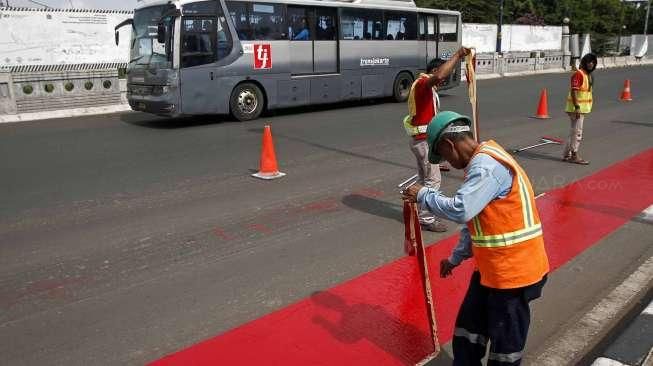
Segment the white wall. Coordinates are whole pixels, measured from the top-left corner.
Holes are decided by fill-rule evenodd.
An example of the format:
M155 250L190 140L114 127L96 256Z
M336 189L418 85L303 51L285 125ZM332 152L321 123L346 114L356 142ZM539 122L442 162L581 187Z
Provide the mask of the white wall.
M561 50L562 27L558 26L539 26L517 25L502 25L502 52L513 52L543 50ZM485 24L465 23L463 26L462 45L475 47L479 53L491 52L495 52L496 48L497 25Z
M496 51L496 45L497 25L487 24L465 23L463 24L462 39L462 45L470 47L475 47L478 53L490 53Z
M88 11L81 12L58 10L45 11L39 10L0 10L0 60L0 66L43 65L55 65L68 64L128 62L130 26L122 27L120 37L121 41L119 47L115 46L114 35L114 26L132 15L124 12Z

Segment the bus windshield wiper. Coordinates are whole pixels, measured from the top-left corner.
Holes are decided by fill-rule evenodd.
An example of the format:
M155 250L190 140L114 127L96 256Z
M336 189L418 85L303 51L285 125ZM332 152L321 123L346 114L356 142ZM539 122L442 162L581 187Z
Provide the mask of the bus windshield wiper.
M130 64L139 60L143 58L146 55L141 55L137 57L130 60L129 63Z

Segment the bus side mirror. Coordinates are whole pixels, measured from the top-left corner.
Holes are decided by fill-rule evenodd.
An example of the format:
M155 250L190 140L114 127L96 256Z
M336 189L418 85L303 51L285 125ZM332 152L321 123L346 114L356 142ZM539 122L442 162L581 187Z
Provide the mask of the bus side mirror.
M165 43L166 39L166 26L162 23L158 23L157 28L157 39L158 43Z
M115 31L115 43L117 47L119 44L119 32L117 31Z

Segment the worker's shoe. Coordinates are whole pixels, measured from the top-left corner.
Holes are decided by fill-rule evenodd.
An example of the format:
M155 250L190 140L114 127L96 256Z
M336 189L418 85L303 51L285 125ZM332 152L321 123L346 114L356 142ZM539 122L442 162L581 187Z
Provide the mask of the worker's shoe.
M568 162L570 161L572 156L571 153L572 152L570 152L566 154L562 157L562 161L564 162Z
M446 232L447 230L447 226L439 220L435 220L434 222L427 224L423 224L421 225L424 230L434 232Z
M578 154L574 152L572 152L570 158L566 161L568 162L576 164L585 165L589 165L589 161L583 159L578 156Z

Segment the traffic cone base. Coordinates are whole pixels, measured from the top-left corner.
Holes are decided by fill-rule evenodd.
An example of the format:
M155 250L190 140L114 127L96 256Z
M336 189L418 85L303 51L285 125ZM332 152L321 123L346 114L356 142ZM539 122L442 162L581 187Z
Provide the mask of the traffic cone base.
M546 89L542 89L539 101L538 106L537 112L534 118L541 119L549 119L551 118L548 113L548 108L547 91Z
M258 178L266 180L277 179L275 178L280 178L286 175L287 174L282 172L276 171L278 172L268 173L264 173L260 172L252 174L252 176Z
M286 174L279 171L276 158L272 136L270 126L266 125L264 129L260 162L260 168L258 173L252 174L253 177L268 180L280 178L286 175Z
M631 80L627 79L624 84L624 86L623 90L619 99L622 101L626 101L627 102L632 101L632 97L630 87L630 81Z

